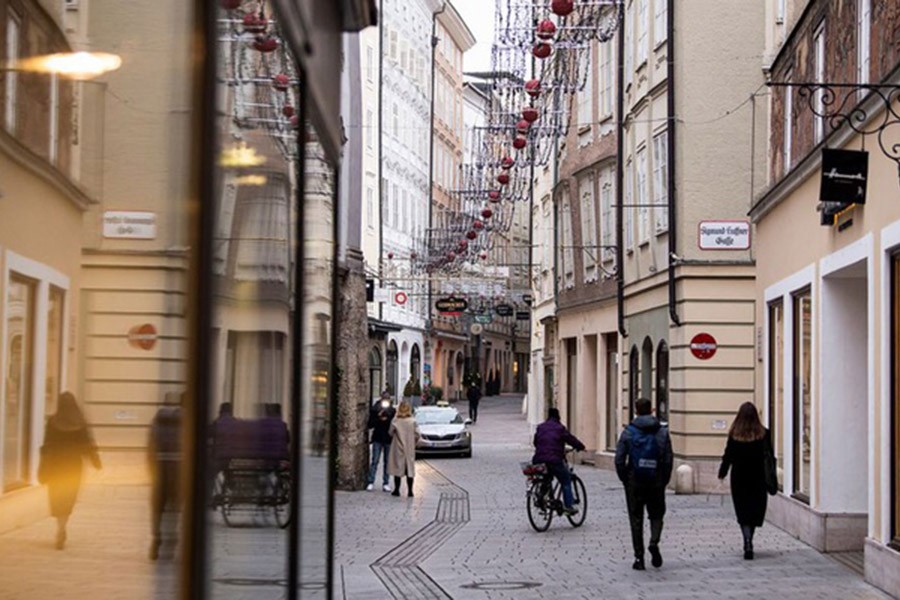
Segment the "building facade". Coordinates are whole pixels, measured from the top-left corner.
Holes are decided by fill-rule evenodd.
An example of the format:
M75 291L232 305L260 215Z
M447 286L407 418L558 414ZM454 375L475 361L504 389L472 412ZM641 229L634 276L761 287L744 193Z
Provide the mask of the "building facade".
M755 224L757 269L756 312L761 360L755 377L756 400L773 435L782 491L772 500L769 519L822 552L864 552L865 579L892 594L900 593L900 419L898 399L898 347L900 217L896 155L889 150L898 137L884 125L898 121L882 94L894 95L900 80L900 54L892 40L900 24L900 14L895 3L863 0L841 3L819 1L770 3L767 12L767 55L771 60L768 123L768 185L757 195L750 214ZM868 150L868 170L862 179L866 203L829 205L820 201L830 169L823 166L825 149ZM842 119L832 120L819 116L853 112L858 116L853 129ZM825 103L823 93L834 93L834 103Z

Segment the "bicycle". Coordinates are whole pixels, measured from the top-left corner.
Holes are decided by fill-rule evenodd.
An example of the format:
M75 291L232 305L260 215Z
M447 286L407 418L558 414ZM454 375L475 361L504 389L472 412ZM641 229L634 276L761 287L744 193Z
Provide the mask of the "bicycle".
M559 516L565 514L572 527L580 527L585 521L588 505L586 490L583 482L574 472L574 467L567 457L573 451L568 449L566 464L571 474L574 501L573 506L579 509L574 515L566 513L562 495L562 485L549 473L545 464L522 463L522 471L527 479L527 486L526 497L528 518L532 527L539 532L547 531L555 514Z

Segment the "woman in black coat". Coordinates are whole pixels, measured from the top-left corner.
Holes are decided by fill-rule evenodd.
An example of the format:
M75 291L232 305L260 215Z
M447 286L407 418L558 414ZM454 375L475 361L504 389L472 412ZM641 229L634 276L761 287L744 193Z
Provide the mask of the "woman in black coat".
M57 527L56 549L63 549L66 541L66 526L73 509L81 484L84 458L89 458L95 468L100 469L101 465L96 446L87 426L86 422L73 394L66 392L60 395L56 414L49 418L46 426L39 470L39 481L47 484L51 515L57 519Z
M772 453L771 441L769 431L761 424L755 405L747 401L741 406L731 427L718 475L722 481L731 469L731 492L738 523L741 527L744 544L744 559L753 560L753 537L755 528L763 526L767 506L766 465L766 452Z

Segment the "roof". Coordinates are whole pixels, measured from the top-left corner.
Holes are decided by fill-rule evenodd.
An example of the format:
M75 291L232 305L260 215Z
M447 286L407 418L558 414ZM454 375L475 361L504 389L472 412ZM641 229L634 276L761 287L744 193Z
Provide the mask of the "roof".
M448 32L455 43L463 53L474 46L477 40L460 14L450 1L446 0L443 12L438 12L438 20Z

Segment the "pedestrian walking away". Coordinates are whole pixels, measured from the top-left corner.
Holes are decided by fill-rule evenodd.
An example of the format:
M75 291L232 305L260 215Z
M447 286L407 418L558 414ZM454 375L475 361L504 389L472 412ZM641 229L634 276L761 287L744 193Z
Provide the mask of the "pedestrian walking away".
M467 398L469 405L469 417L473 423L477 421L479 403L482 396L479 386L473 383L467 390Z
M659 547L666 508L665 491L671 477L673 462L673 453L668 428L661 425L658 419L651 414L651 401L642 397L635 402L636 419L622 431L616 449L615 462L617 475L624 485L629 516L635 560L632 567L636 570L645 570L643 528L645 507L649 519L651 534L648 549L651 555L652 565L657 568L662 567L663 561Z
M767 507L767 494L777 494L777 477L770 433L762 424L755 406L752 402L745 402L740 408L730 430L718 475L721 481L731 472L730 482L731 494L737 520L740 526L743 539L744 559L751 561L754 557L753 540L755 529L763 525Z
M555 408L549 408L547 420L538 426L533 439L535 450L532 460L534 464L542 463L547 465L548 472L558 480L563 490L563 500L565 512L570 515L575 515L578 511L574 504L571 475L569 468L565 461L565 449L566 443L581 452L586 448L578 438L571 434L561 422L559 410Z
M96 444L73 394L65 392L58 397L57 412L47 421L38 471L38 480L47 485L51 515L57 519L56 549L63 550L67 539L67 525L75 504L81 485L84 458L88 458L97 470L102 468Z
M367 480L367 490L373 490L375 483L379 462L383 462L383 471L382 489L386 492L390 492L388 465L391 442L390 426L395 416L396 411L392 406L390 394L386 389L370 408L367 427L371 432L371 462Z
M151 424L148 443L148 465L151 478L151 544L148 558L155 560L159 559L161 545L165 542L174 550L176 543L176 515L178 511L179 488L181 453L181 405L184 396L179 393L177 404L167 397L167 404L158 410Z
M415 458L416 446L420 437L419 430L415 420L412 415L411 405L405 401L400 403L395 417L391 423L389 429L392 440L390 446L388 471L394 478L393 496L399 496L400 482L402 477L406 477L408 496L413 497L413 486L415 474Z

